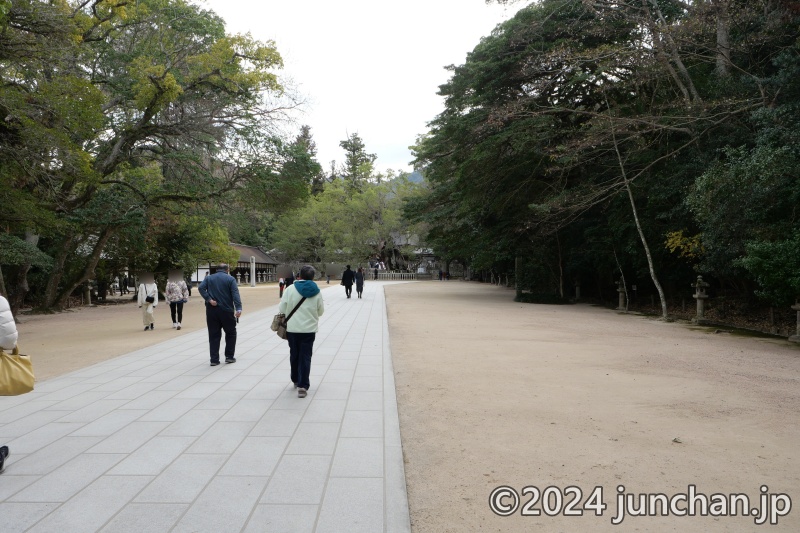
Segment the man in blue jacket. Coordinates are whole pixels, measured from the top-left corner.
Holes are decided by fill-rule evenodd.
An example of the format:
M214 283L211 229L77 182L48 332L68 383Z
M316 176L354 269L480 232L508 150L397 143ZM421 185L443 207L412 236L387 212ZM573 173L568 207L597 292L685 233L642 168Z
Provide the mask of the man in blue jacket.
M209 337L211 366L216 366L220 364L220 356L219 351L223 329L225 332L225 363L235 363L235 348L237 335L236 324L242 312L242 305L236 281L229 273L229 265L220 263L215 273L205 278L199 287L199 291L206 303L206 317Z

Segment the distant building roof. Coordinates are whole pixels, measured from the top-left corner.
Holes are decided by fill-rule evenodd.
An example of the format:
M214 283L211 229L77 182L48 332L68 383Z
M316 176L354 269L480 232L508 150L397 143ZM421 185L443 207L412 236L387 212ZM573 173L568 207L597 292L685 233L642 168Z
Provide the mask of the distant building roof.
M249 263L251 257L255 257L255 262L258 264L266 264L277 265L280 263L274 259L257 247L232 243L229 244L239 252L239 257L238 261L241 262Z

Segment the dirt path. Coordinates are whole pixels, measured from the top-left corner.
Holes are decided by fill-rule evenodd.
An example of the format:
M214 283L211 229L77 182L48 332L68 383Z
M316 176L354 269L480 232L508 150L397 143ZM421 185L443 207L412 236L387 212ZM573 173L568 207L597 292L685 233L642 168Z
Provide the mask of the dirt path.
M155 310L155 330L144 332L141 311L135 301L115 299L110 304L76 309L52 315L21 315L18 326L20 352L32 356L37 380L43 380L108 359L206 327L204 302L194 288L189 303L184 305L182 327L180 332L172 328L169 305L161 300ZM267 284L254 287L240 287L244 313L252 312L279 303L277 284Z
M737 337L588 306L546 306L513 303L513 292L488 285L457 282L387 286L387 303L413 531L421 533L492 531L751 531L764 528L774 531L800 531L800 347L785 342ZM659 517L627 516L619 526L610 522L618 514L617 487L623 484L625 494L660 493L670 496L685 492L694 484L698 493L747 493L756 508L762 483L769 493L787 493L798 506L774 526L756 526L752 517ZM540 488L578 486L584 504L596 486L602 487L607 508L599 518L590 510L583 516L496 516L489 509L489 494L502 484L520 491L529 484ZM555 489L551 489L550 509L556 510ZM521 495L521 506L532 498ZM501 506L513 500L501 497ZM543 510L541 500L533 508Z

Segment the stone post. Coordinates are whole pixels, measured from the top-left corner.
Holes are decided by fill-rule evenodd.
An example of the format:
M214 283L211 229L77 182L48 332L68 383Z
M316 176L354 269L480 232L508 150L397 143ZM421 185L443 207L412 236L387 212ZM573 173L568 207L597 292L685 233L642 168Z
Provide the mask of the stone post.
M708 283L703 281L702 276L698 275L696 283L690 285L695 289L695 293L693 296L697 302L697 316L691 322L702 325L708 323L704 316L704 301L709 297L705 290L711 285Z
M92 306L91 297L91 285L88 281L85 285L84 290L84 298L85 302L84 305L88 306Z
M619 297L617 310L625 310L625 289L624 282L621 277L620 280L616 282L617 290Z
M796 300L796 304L790 307L797 312L797 317L796 334L789 337L788 340L794 342L800 343L800 300Z
M251 287L256 287L256 260L254 256L250 256L250 271L248 277L248 281Z

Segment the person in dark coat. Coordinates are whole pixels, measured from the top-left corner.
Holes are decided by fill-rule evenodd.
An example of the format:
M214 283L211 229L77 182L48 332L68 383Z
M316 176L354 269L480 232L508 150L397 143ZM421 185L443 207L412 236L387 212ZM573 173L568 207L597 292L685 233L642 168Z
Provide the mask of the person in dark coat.
M205 278L198 288L200 294L206 302L206 317L208 330L210 350L210 366L216 366L220 364L220 356L219 352L223 329L225 333L225 364L236 363L235 350L237 336L236 325L242 313L242 304L236 280L229 273L231 268L226 264L220 264L214 274Z
M285 279L285 285L284 290L293 284L295 280L294 272L290 272L289 276Z
M355 274L355 281L358 298L362 298L363 289L364 285L365 278L363 269L360 266Z
M355 273L351 269L350 265L347 265L345 271L343 272L341 284L345 286L346 297L351 299L352 290L352 286L355 280Z

